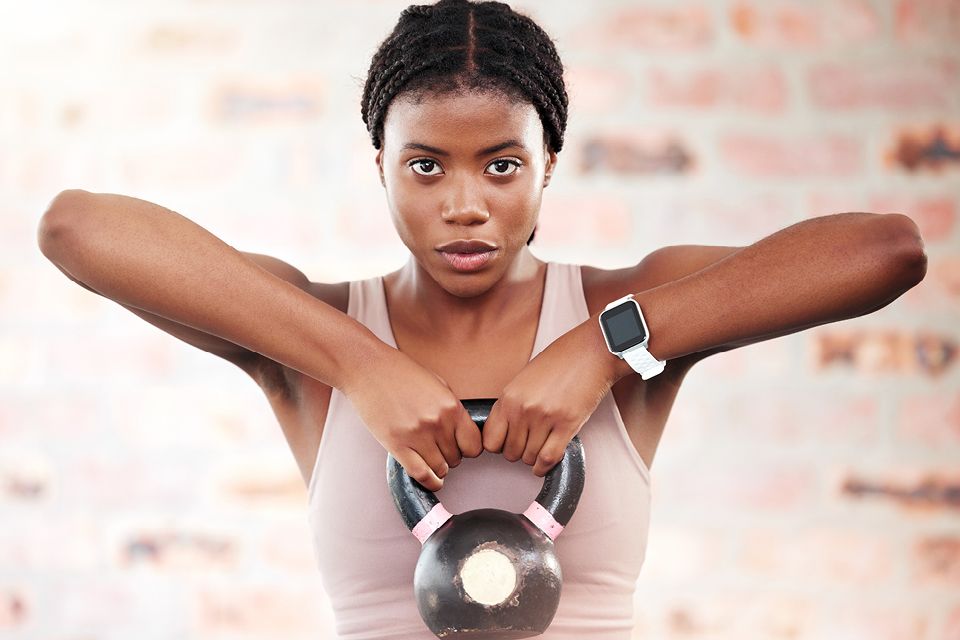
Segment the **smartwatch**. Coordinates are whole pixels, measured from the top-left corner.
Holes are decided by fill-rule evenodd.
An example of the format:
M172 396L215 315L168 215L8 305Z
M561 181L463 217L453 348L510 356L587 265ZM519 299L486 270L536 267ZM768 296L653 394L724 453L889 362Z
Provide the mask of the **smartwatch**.
M608 304L598 318L609 352L627 361L631 368L640 374L642 379L646 380L664 371L666 361L657 360L647 349L649 338L648 328L638 302L634 299L633 294L629 294Z

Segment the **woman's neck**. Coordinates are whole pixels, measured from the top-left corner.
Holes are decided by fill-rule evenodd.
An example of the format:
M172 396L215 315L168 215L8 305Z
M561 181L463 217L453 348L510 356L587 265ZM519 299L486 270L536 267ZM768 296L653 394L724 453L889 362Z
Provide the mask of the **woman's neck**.
M402 323L407 330L437 343L453 343L481 336L496 335L528 317L530 313L538 314L544 285L546 263L536 258L525 248L509 265L503 266L494 262L486 269L472 274L459 274L435 261L431 266L436 269L426 270L412 255L402 268L384 276L384 284L390 316L394 324Z

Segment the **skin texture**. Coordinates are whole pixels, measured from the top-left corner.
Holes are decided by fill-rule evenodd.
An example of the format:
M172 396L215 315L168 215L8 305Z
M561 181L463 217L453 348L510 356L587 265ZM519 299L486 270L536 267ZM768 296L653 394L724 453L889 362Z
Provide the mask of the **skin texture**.
M526 243L538 220L543 188L548 186L558 155L548 150L539 116L530 102L515 102L495 93L471 92L460 95L429 95L418 101L403 93L390 104L385 121L383 145L375 157L394 226L412 256L401 270L385 277L398 308L417 309L417 316L409 318L424 334L441 343L451 344L496 332L498 327L510 326L518 309L524 309L539 285L534 277L544 263L532 256ZM482 272L466 274L454 272L435 247L455 239L484 239L500 248ZM523 144L477 156L480 150L511 140ZM447 153L402 148L409 143L427 144Z
M376 158L394 226L412 255L405 266L384 278L395 306L424 341L448 349L509 330L537 292L537 274L544 263L533 257L525 243L537 221L543 191L557 162L544 141L542 126L533 105L489 93L468 92L460 94L426 95L417 101L401 96L388 108L383 146ZM610 300L634 292L651 330L650 351L656 358L669 360L667 372L642 386L651 390L672 382L676 386L695 354L714 353L877 310L920 281L926 269L922 243L911 219L900 214L845 213L800 222L731 254L697 273L647 289L650 267L646 260L617 277L626 290L610 290ZM559 461L566 446L618 380L634 375L624 361L611 357L598 330L597 313L547 346L506 385L492 409L483 432L483 449L533 464L535 474L542 476ZM484 270L466 275L453 271L434 247L457 238L482 238L501 248ZM478 151L510 139L518 140L527 150L513 147L478 155ZM404 148L408 143L426 144L441 151ZM510 167L508 160L520 161L520 168Z
M544 262L532 256L526 243L537 223L544 187L548 187L558 156L548 148L539 114L530 102L519 102L495 92L470 91L456 94L400 95L389 106L385 120L383 145L375 157L394 226L411 255L405 266L383 278L397 309L416 310L402 320L430 343L454 347L473 342L479 336L502 335L515 327L532 299L537 299ZM466 274L455 272L435 248L454 239L484 239L499 248L483 271ZM518 420L513 423L511 457L515 461L526 446L534 458L550 434L549 424L541 423L535 428ZM484 450L501 453L510 424L502 415L511 406L505 398L495 404L483 434ZM577 404L579 412L592 411L610 387L605 372L598 368L595 383L585 386L591 400ZM554 446L562 449L573 435L557 432ZM543 476L549 468L540 463L535 472ZM407 148L411 142L436 149ZM485 151L508 142L512 145L493 151Z
M480 456L481 440L457 398L498 396L483 432L482 448L531 465L539 476L552 467L611 385L633 442L649 467L681 381L691 364L709 355L879 310L924 279L927 256L916 224L906 215L850 212L805 219L744 247L681 245L661 247L630 266L610 271L584 267L585 292L594 315L550 344L530 362L487 360L482 380L441 381L433 366L439 358L444 375L457 375L456 358L470 344L482 359L484 337L530 340L516 334L535 320L530 296L539 292L540 280L531 277L543 263L531 257L525 243L536 222L542 190L557 160L544 147L528 153L526 170L509 179L495 176L511 170L493 160L523 157L515 149L473 158L495 136L520 136L529 148L542 143L542 131L531 106L470 94L461 97L437 96L392 112L385 151L378 158L394 223L412 255L405 267L385 277L393 322L404 321L406 346L421 347L418 360L388 346L346 314L343 284L312 283L297 269L269 256L240 253L182 215L137 198L72 190L59 194L44 215L38 233L41 251L72 280L115 301L172 335L239 365L259 382L270 399L307 483L315 461L329 396L318 380L345 392L371 431L416 480L436 491L441 476L463 456ZM650 328L650 353L668 361L664 372L645 382L607 351L597 324L598 309L627 293L634 293ZM460 237L485 237L503 248L485 272L465 276L454 272L433 252L436 244ZM437 180L407 175L398 132L405 127L451 155L439 158L440 170L421 162L422 173L443 173ZM408 150L410 161L432 155Z

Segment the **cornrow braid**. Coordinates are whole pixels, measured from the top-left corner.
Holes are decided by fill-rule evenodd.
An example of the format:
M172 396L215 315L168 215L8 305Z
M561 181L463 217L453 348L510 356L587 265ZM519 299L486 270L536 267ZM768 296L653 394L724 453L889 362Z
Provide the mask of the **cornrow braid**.
M396 26L373 55L365 83L361 104L361 115L376 149L381 149L384 123L389 104L403 92L427 93L483 89L499 91L512 99L531 101L539 114L550 150L558 153L562 148L567 118L568 98L563 78L563 66L552 40L530 17L514 12L506 3L491 1L442 0L432 5L411 5L402 11Z

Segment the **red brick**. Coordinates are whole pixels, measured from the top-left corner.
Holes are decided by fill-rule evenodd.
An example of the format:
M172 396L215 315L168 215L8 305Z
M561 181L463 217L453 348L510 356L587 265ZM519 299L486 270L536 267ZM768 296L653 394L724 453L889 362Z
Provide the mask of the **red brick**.
M0 527L0 566L9 571L17 571L24 574L59 573L69 572L76 575L95 574L105 566L102 550L103 545L104 513L82 503L73 511L60 510L53 518L46 512L41 516L32 517L23 515L17 517L15 526Z
M941 242L950 238L956 226L958 211L958 197L952 194L931 194L927 195L902 192L878 192L865 195L858 193L841 194L836 192L817 191L809 194L807 211L808 217L812 217L848 211L860 211L876 213L901 213L908 216L918 225L922 237L925 243Z
M142 34L142 50L149 55L161 55L204 56L213 54L219 56L235 55L237 49L243 46L237 30L208 24L188 24L168 22L153 25Z
M940 283L940 290L952 299L954 303L960 302L960 256L948 256L935 260L932 268L934 281Z
M882 154L883 164L890 169L912 173L920 171L932 173L938 175L960 165L960 127L937 124L913 127L903 126L896 132L894 138Z
M885 195L879 194L870 198L870 211L879 213L898 212L908 216L918 225L922 237L925 243L938 242L949 239L956 225L957 215L957 197L953 195L927 196L920 195L910 196L903 194L899 196L889 194Z
M800 528L789 531L753 528L739 537L739 567L748 573L763 578L787 579L810 583L841 585L875 586L894 581L897 567L897 545L871 529L860 530L821 525Z
M903 303L914 312L920 312L928 314L960 314L960 255L949 255L941 257L934 256L928 258L928 266L927 273L923 281L902 296Z
M619 9L613 9L598 23L587 25L572 38L575 44L589 48L630 48L660 51L683 51L703 49L713 44L715 27L709 9L701 3L683 6L635 6Z
M205 479L205 470L192 455L171 455L168 451L161 454L157 452L138 453L128 448L121 457L110 451L98 452L86 450L79 456L62 460L54 490L55 498L66 504L83 504L87 509L107 511L139 509L144 503L161 510L173 510L196 501L198 488Z
M823 369L840 365L854 369L859 373L879 374L883 373L941 375L952 368L958 356L958 344L952 336L926 331L910 332L894 328L849 329L817 327L812 334L814 368Z
M764 190L753 193L745 191L709 191L692 190L667 203L675 219L682 214L690 220L683 243L691 244L691 238L703 233L704 224L708 230L709 241L703 244L735 246L746 246L802 219L796 215L794 199L776 191Z
M743 463L747 458L734 460L720 448L714 447L708 461L698 463L698 473L675 478L670 486L661 485L660 489L667 503L697 511L707 510L711 512L748 511L771 513L795 512L809 506L816 496L818 484L817 473L810 462L775 461L768 459L758 462L755 456L749 456L749 464Z
M285 203L285 199L277 197L273 204L240 211L233 207L216 208L212 207L204 210L204 215L208 217L208 228L223 229L223 233L217 232L227 242L240 250L273 255L290 262L292 256L312 253L325 246L325 240L331 234L325 228L324 214L320 212L315 216L304 215L301 211ZM388 219L384 213L385 228L392 232ZM386 206L382 204L373 211L386 211Z
M212 120L219 123L257 125L281 123L308 123L316 120L323 112L324 92L320 83L313 77L293 77L274 79L267 76L224 82L215 88L209 103L209 114Z
M0 440L8 447L20 438L24 441L49 442L56 441L59 445L69 446L111 436L104 422L104 400L82 390L62 387L63 391L58 393L57 402L50 402L48 392L23 390L8 396L0 394ZM0 354L4 351L0 344Z
M549 187L544 191L536 238L532 244L547 247L570 246L588 246L612 249L630 246L634 235L633 222L628 204L623 198L611 195L578 196L555 192Z
M723 528L651 525L648 547L643 567L643 573L651 583L662 584L670 583L685 584L707 573L715 573L722 568L730 533Z
M881 471L841 469L831 472L835 495L845 503L847 509L854 502L886 509L894 507L913 516L927 516L939 514L960 508L960 475L953 471L939 471L932 465L922 468L914 466L887 464Z
M720 135L719 150L721 160L731 173L745 176L763 178L824 177L852 177L862 173L864 168L863 144L861 140L844 134L826 134L811 136L775 137L771 135L730 133Z
M564 77L572 110L578 115L585 114L595 114L608 115L612 111L621 109L633 90L633 80L631 76L618 69L607 66L591 66L579 64L566 65Z
M673 638L735 638L734 628L737 624L745 602L751 601L742 594L728 590L698 591L690 590L686 593L673 595L661 599L655 613L654 627L662 633L651 637Z
M694 170L696 162L692 151L682 137L666 132L628 132L623 131L613 134L596 134L588 137L580 142L578 150L578 170L581 174L604 173L631 175L688 173Z
M940 451L943 447L960 447L960 393L952 392L945 389L941 391L907 396L901 399L896 436L901 443L908 445L923 445Z
M54 623L57 630L87 630L118 629L124 631L135 628L138 623L142 626L143 606L149 596L123 577L101 570L78 576L53 571L44 582L47 596L42 603L43 609L37 612L39 616ZM163 620L153 620L156 625L163 625ZM159 598L169 594L160 591ZM151 594L154 599L159 596Z
M873 393L817 394L815 400L804 394L793 394L789 392L758 394L753 390L744 393L734 390L715 405L715 415L722 416L721 439L794 449L801 446L820 453L841 449L855 451L873 445L879 437L879 398Z
M245 503L253 507L265 506L301 508L306 502L306 490L303 481L294 464L285 461L273 464L263 463L250 464L234 463L221 469L219 473L220 479L216 481L220 492L224 498L236 502Z
M735 71L725 68L700 68L689 72L662 67L647 72L648 96L643 105L662 108L678 108L715 109L719 107L761 113L769 115L780 114L785 110L787 99L786 79L780 68L768 65L739 68Z
M52 462L48 456L36 451L22 450L15 453L15 449L7 444L4 458L0 458L0 501L11 503L17 502L41 504L50 498L52 475Z
M772 590L768 588L760 589L749 597L749 603L743 603L740 628L754 633L761 638L797 639L814 637L810 632L815 620L816 603L811 597L784 589L782 591ZM734 636L740 638L747 637L743 632Z
M907 602L902 598L891 598L889 602L875 602L860 596L834 603L829 609L829 615L818 616L818 621L809 637L828 639L838 638L881 640L920 640L928 637L926 633L931 624L927 613L917 605Z
M265 637L279 637L325 631L329 634L332 630L332 613L321 587L313 582L294 584L288 578L282 586L274 584L259 586L233 584L220 586L213 585L201 587L196 603L196 614L193 627L199 637L212 637L217 634L261 634Z
M136 191L161 187L167 190L182 188L204 190L216 185L233 184L244 179L244 162L247 156L241 148L232 148L228 142L192 147L186 151L182 142L164 144L159 142L150 145L149 153L137 148L118 154L115 169L119 175L117 179L123 182L129 190ZM187 217L196 220L196 216L186 213Z
M265 563L288 573L316 575L316 558L311 540L312 534L306 518L298 517L294 519L275 519L267 524L259 541L259 555Z
M20 627L25 627L32 617L33 606L30 600L27 590L13 587L0 588L0 630L13 631Z
M124 532L116 550L119 566L126 568L144 565L161 571L180 570L211 572L220 572L237 569L239 557L239 542L235 534L191 530L188 526L168 527L136 526Z
M193 349L187 345L153 327L147 326L144 321L112 302L106 303L114 306L113 313L122 315L126 322L137 325L137 331L143 331L143 335L106 335L103 329L93 330L85 334L82 340L69 333L52 335L48 338L45 353L44 369L52 380L72 380L81 384L87 381L95 381L99 384L132 384L160 380L169 380L175 372L176 354L177 349Z
M928 45L939 42L954 44L960 39L960 5L954 0L900 0L895 7L895 35L901 42Z
M862 62L856 65L833 62L820 64L810 69L807 75L807 85L812 103L820 109L849 109L873 107L896 110L915 109L948 109L952 104L960 72L956 61L948 60L918 62L910 61L890 61L879 64L869 64Z
M955 604L950 606L950 609L947 613L947 617L945 623L943 639L945 640L960 640L960 604Z
M733 33L750 45L781 48L812 48L828 44L847 45L878 39L882 34L882 21L877 12L867 0L835 0L819 3L808 3L786 0L762 1L739 1L730 8L729 18Z
M733 380L743 377L765 380L769 380L774 377L792 376L792 345L796 337L787 336L776 339L765 340L714 355L699 362L694 370L704 372L700 374L709 378L721 377Z
M745 584L742 579L717 580L711 574L700 575L695 590L688 587L672 590L660 584L646 590L644 579L639 582L636 610L637 621L632 638L661 638L675 640L685 639L740 640L747 638L779 639L804 638L827 638L809 632L815 622L818 609L818 602L795 589L779 588L777 584Z
M933 585L950 587L954 589L960 588L960 537L953 535L941 535L939 536L922 536L913 544L912 573L911 579L916 583L928 586Z

